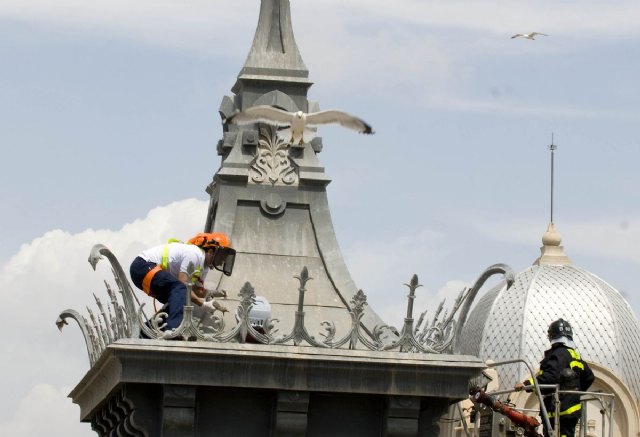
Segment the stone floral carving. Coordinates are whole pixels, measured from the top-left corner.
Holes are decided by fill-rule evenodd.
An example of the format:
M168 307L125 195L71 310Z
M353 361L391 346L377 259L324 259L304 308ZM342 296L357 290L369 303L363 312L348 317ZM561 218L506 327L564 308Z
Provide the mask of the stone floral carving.
M251 181L258 184L269 183L273 185L280 184L291 185L297 183L298 179L297 169L289 157L290 144L278 136L275 129L270 127L261 127L257 150L257 154L250 170L250 177Z

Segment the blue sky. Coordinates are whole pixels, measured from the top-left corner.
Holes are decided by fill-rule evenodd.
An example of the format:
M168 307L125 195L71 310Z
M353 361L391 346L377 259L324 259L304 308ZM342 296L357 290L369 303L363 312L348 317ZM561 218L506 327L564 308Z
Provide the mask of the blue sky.
M549 144L552 132L559 147L556 156L555 220L567 254L575 264L596 274L624 293L638 315L637 271L640 265L639 122L640 5L633 1L474 1L293 0L292 17L297 42L314 84L308 95L322 107L348 110L373 124L377 135L368 138L330 126L320 132L325 146L319 157L333 181L328 189L334 223L344 257L357 284L367 292L371 305L392 320L400 321L405 308L405 282L416 272L421 279L421 306L430 307L476 278L487 266L501 261L521 272L539 255L540 240L549 220ZM73 326L59 334L52 323L62 308L82 309L94 292L102 294L108 269L92 272L85 261L92 244L102 242L112 247L125 265L143 247L171 237L185 237L204 225L207 196L204 189L221 163L214 149L222 131L217 109L223 96L228 95L252 42L259 9L258 0L94 0L0 0L0 146L2 151L0 268L4 274L3 300L17 309L4 321L11 331L7 352L19 358L2 364L2 374L16 376L0 381L16 398L1 402L0 435L35 436L42 432L27 413L38 406L62 436L94 435L86 425L78 425L78 408L63 398L88 367L81 338ZM515 33L534 31L550 34L533 41L509 38ZM44 370L39 364L45 355L51 364Z

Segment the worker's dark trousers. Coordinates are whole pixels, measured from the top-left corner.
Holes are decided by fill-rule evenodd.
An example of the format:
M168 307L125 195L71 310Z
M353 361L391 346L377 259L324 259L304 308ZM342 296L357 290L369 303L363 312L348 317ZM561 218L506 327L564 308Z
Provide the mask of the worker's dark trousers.
M150 284L151 296L167 306L165 309L168 314L166 321L165 330L178 328L183 318L183 310L186 303L186 286L167 271L162 270L156 273ZM157 265L138 257L131 264L130 271L131 279L138 288L142 290L142 282L147 273Z
M579 418L578 416L572 417L564 417L560 416L560 437L575 437L575 431ZM549 437L549 433L545 426L544 433L545 437ZM549 419L552 427L553 427L554 423L554 419L553 417Z

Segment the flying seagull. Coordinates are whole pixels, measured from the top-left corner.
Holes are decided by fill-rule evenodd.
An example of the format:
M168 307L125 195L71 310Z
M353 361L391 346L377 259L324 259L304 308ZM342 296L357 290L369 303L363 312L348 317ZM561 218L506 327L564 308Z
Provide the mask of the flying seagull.
M519 37L528 39L533 40L535 40L535 37L539 35L544 36L548 36L547 34L536 32L530 32L532 33L524 34L519 33L512 36L511 39L517 38Z
M223 123L240 124L251 124L260 122L283 128L277 131L278 136L291 144L296 145L309 142L316 136L316 126L331 124L337 124L364 134L373 134L374 132L371 126L362 120L345 112L336 110L330 110L312 113L305 113L301 111L290 112L266 105L258 105L237 113L224 120Z

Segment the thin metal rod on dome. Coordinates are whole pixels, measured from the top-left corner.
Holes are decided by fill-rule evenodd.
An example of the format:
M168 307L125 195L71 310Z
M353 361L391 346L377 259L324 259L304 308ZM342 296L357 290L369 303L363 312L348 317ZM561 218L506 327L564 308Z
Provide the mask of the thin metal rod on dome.
M553 223L554 211L554 153L557 149L557 145L554 145L554 134L552 133L551 145L550 143L549 148L551 152L551 174L550 197L550 223Z

